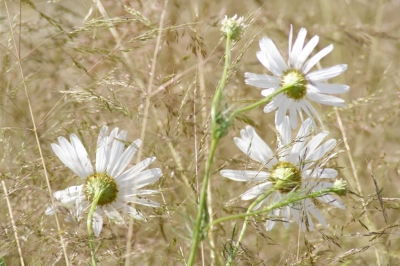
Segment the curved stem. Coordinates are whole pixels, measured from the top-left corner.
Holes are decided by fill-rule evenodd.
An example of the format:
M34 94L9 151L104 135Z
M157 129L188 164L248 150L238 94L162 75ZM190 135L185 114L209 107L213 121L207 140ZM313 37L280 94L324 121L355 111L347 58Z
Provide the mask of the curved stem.
M96 210L98 202L101 196L102 192L98 193L95 194L97 194L95 198L94 198L89 211L87 222L87 227L89 238L89 244L91 252L91 254L92 266L97 266L97 263L95 251L94 235L93 232L93 217L94 213Z

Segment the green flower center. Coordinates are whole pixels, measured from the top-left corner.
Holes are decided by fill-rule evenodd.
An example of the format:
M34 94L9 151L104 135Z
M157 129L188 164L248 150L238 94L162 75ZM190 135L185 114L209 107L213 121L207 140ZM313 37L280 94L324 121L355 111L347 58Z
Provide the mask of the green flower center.
M271 172L270 179L276 188L282 193L287 193L291 191L296 188L300 188L302 179L301 173L299 169L291 163L285 162L280 162L274 166Z
M115 201L117 197L118 193L118 186L114 179L105 173L97 173L92 175L87 178L83 187L83 192L90 203L95 199L101 193L98 203L99 206L103 206L111 203Z
M291 86L290 90L285 91L286 96L296 101L298 101L304 98L306 94L307 89L307 85L308 83L303 74L299 71L295 69L289 69L285 71L284 70L281 80L281 85L282 87Z

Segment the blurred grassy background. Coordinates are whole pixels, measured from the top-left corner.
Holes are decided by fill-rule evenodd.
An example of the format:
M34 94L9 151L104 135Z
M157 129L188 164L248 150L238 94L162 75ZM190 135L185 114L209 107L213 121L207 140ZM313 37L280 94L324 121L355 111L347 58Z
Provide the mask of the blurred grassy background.
M157 161L151 166L163 168L163 178L151 188L162 190L161 195L151 198L164 204L160 209L140 208L149 218L147 223L135 222L130 259L132 265L183 265L189 253L190 237L196 214L196 200L208 150L209 111L211 98L222 72L224 45L219 31L221 19L226 15L245 16L249 26L232 51L233 66L230 79L226 87L226 99L230 106L241 106L243 102L262 98L258 89L244 84L244 72L267 73L255 56L260 38L270 36L286 59L290 23L296 35L301 26L308 29L308 40L315 35L321 36L317 51L333 42L335 50L321 62L322 67L344 63L348 64L348 71L332 81L350 85L350 92L340 96L346 99L346 107L335 112L331 107L318 107L330 138L342 139L341 151L336 161L341 177L348 181L352 191L362 196L349 195L342 198L348 208L344 211L320 205L329 226L327 230L319 225L313 232L300 232L294 222L287 231L280 223L272 232L266 232L261 216L258 223L251 223L236 262L243 265L400 265L399 220L400 199L399 195L400 100L399 96L400 38L400 1L357 0L320 1L188 1L170 0L165 7L163 1L102 1L105 12L93 1L4 1L0 3L0 64L1 112L0 145L2 188L0 195L0 253L7 265L19 265L19 257L10 215L11 210L16 225L25 265L65 265L54 216L45 216L44 211L50 200L28 106L30 101L53 192L83 182L58 160L49 146L60 136L79 135L94 159L97 134L103 124L127 130L130 142L140 137L146 109L146 99L150 99L150 110L146 119L143 156L157 156ZM222 178L217 171L222 168L241 169L245 158L231 140L247 124L237 120L218 148L211 184L210 204L214 218L245 211L250 204L237 199L246 188L243 184ZM224 265L226 253L242 221L238 220L215 227L208 240L203 241L202 250L198 256L198 265ZM103 265L124 264L127 227L119 227L105 219L105 227L97 241L99 258ZM72 265L87 265L90 256L85 222L64 222L65 214L59 214L61 225ZM275 139L273 114L264 114L260 108L247 113L247 117L262 138L274 148ZM157 47L156 69L152 74L151 67ZM158 30L163 11L165 15L162 31ZM377 190L382 198L382 205L378 202ZM157 46L157 38L160 34L161 44ZM149 85L154 94L148 94ZM7 196L11 207L7 207Z

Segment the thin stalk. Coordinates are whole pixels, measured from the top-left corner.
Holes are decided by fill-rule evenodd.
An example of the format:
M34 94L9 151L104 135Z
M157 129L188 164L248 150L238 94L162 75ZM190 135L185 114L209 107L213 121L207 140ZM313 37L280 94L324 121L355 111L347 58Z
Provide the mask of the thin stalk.
M253 109L269 102L279 94L286 91L291 89L293 85L291 84L289 85L281 88L275 92L271 94L265 98L248 106L242 108L234 111L235 112L232 112L228 119L229 123L239 114L242 113L249 111Z
M219 139L217 138L213 138L211 144L210 148L210 152L206 163L206 167L200 195L198 212L197 216L196 225L193 236L191 249L187 265L190 266L194 265L197 249L198 245L200 241L200 231L202 230L201 226L203 221L204 211L206 206L207 192L208 183L210 176L210 172L215 152Z
M203 230L202 225L204 218L204 212L206 208L207 190L210 177L211 167L213 161L216 148L220 139L224 135L218 133L218 126L217 119L219 115L220 107L220 102L221 102L223 93L222 92L225 86L227 78L230 65L230 36L228 35L226 39L226 49L224 66L222 76L217 88L214 96L212 101L211 112L211 134L212 138L210 148L210 152L206 163L206 167L201 190L200 195L199 204L196 223L193 234L192 241L191 249L188 261L188 266L192 266L194 264L198 246L200 241L200 231Z
M97 262L96 258L95 249L94 237L93 230L93 217L94 213L96 210L98 202L101 196L102 192L99 192L93 200L93 201L90 208L87 220L87 227L89 238L89 244L91 252L91 254L92 266L97 266Z

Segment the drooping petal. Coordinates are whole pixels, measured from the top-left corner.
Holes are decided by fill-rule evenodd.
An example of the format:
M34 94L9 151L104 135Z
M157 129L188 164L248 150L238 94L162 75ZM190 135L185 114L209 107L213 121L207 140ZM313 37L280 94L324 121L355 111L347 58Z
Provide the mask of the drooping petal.
M105 205L107 206L103 206L102 209L108 217L109 219L113 221L118 225L120 225L125 224L125 223L122 217L118 211L111 205Z
M134 208L130 206L120 202L113 202L112 204L114 208L123 212L127 214L133 218L139 220L141 220L146 221L145 217L139 212Z
M93 224L93 228L94 234L96 237L99 236L103 226L103 220L102 213L100 209L101 208L97 208L95 212L94 213L92 220Z
M78 186L72 186L60 191L56 191L53 195L57 200L64 204L74 204L78 196L79 197L80 196L82 189L82 185Z
M318 197L318 200L322 201L322 202L330 204L336 208L345 209L345 205L338 199L334 197L331 195L323 195L325 196Z

